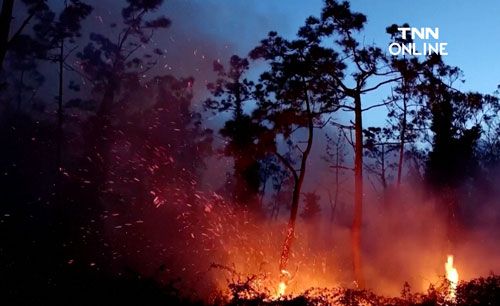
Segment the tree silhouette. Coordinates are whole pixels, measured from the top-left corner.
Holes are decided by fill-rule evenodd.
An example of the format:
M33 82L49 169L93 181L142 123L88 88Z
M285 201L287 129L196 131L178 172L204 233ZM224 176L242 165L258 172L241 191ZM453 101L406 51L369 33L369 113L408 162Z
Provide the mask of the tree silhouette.
M73 148L71 160L67 163L63 174L68 177L64 185L64 200L71 209L67 208L65 237L68 241L65 254L86 258L98 258L102 264L108 264L113 256L104 250L99 254L93 253L100 248L105 238L101 233L103 224L90 222L98 219L107 205L113 206L119 201L128 197L130 193L124 192L122 196L114 192L112 179L115 173L113 168L119 155L115 150L117 141L122 139L121 112L128 103L127 97L135 90L139 92L150 79L144 78L145 74L155 66L158 57L162 54L161 50L149 47L155 30L166 28L171 23L164 16L155 14L164 1L158 0L149 1L129 0L121 11L121 20L110 24L109 35L90 33L88 43L82 50L76 53L76 60L71 64L63 63L64 68L74 72L89 84L92 90L87 95L76 95L65 104L65 108L76 108L77 117L76 132L66 138ZM79 228L89 229L85 239L80 241L70 238L80 235ZM146 101L141 98L134 101L138 107L146 107ZM145 198L140 189L134 189L136 198ZM79 84L70 81L70 87L78 89ZM135 175L132 170L126 175ZM122 178L126 181L134 178Z
M82 51L77 54L82 70L78 72L92 84L94 93L102 96L97 107L96 115L90 120L90 128L87 135L87 149L91 162L88 172L92 178L92 183L96 191L102 189L106 174L109 158L109 145L114 133L112 125L113 113L117 106L116 103L125 88L138 88L142 77L148 71L153 68L156 62L154 56L160 56L163 52L157 48L145 52L140 49L149 44L156 30L166 28L171 24L168 19L161 15L148 20L148 15L159 9L164 0L143 1L139 0L130 0L121 12L122 17L121 26L118 30L117 39L97 33L90 33L90 42ZM111 29L119 28L116 23L111 23Z
M462 237L457 232L476 222L484 226L483 213L498 195L497 172L500 159L500 106L497 92L489 95L461 90L462 72L439 57L385 56L383 49L364 42L365 15L352 10L348 2L326 0L320 16L307 18L295 37L286 38L272 31L245 57L235 56L213 63L214 81L207 84L209 99L193 85L196 80L188 75L166 74L158 62L170 58L161 44L176 40L174 53L187 47L173 36L156 40L158 32L171 24L163 14L163 0L118 0L120 15L101 18L87 3L106 10L111 2L83 1L3 0L0 9L0 179L0 291L6 304L97 304L194 304L179 297L185 293L198 297L219 283L219 277L204 269L213 261L231 275L233 299L229 304L307 304L311 299L323 302L339 296L345 302L387 300L359 289L308 290L304 296L264 298L276 279L268 276L269 253L278 246L281 281L291 281L291 265L309 265L296 276L305 280L324 281L328 272L346 270L329 262L352 254L355 282L363 288L362 243L364 218L391 234L393 223L386 217L425 217L430 205L433 220L445 221L451 243ZM231 200L219 195L209 162L213 154L214 132L207 126L220 126L224 158L233 161L225 187ZM364 209L369 182L395 209L395 214L369 215ZM324 253L325 239L335 238L333 249L347 249L336 242L345 240L343 227L351 227L352 253ZM438 287L428 295L412 295L405 284L404 297L414 303L428 297L431 304L441 299ZM421 189L431 204L420 210L420 202L402 191ZM412 39L403 40L396 24L385 28L392 42L410 43ZM199 107L218 115L214 120L206 120ZM227 303L221 293L220 300L210 292L211 303ZM344 203L353 196L354 206L344 212ZM372 119L386 121L379 126L366 125ZM239 290L251 290L254 283L257 291L241 295ZM384 86L384 99L373 100ZM258 275L238 274L241 265L244 274L259 270ZM284 231L270 232L285 222ZM405 304L398 297L387 302ZM379 108L373 118L366 112ZM188 52L181 59L191 64ZM493 282L487 292L498 289ZM380 262L380 256L374 256L372 263ZM307 237L297 244L295 237ZM369 250L378 249L374 241Z
M428 156L426 167L426 179L431 191L436 195L442 205L441 212L445 213L448 227L448 237L453 242L456 238L459 199L457 195L457 188L468 178L473 177L478 165L475 152L477 144L482 132L481 119L479 119L486 101L489 97L476 93L464 93L452 87L454 82L461 78L461 72L458 68L444 64L439 56L431 56L424 64L424 79L418 86L422 98L426 102L427 119L430 123L430 130L433 134L431 151Z
M3 64L8 51L16 44L18 39L24 36L24 40L27 36L23 34L26 32L26 28L34 17L40 21L53 14L49 7L46 0L22 0L22 2L26 7L27 14L21 19L22 21L16 30L12 32L12 25L15 0L3 0L0 15L0 72L4 69Z
M415 86L421 69L420 64L417 57L411 57L407 58L406 55L402 57L393 56L391 59L391 65L401 76L392 91L392 95L388 99L393 103L388 103L388 119L393 132L399 141L399 150L396 185L399 189L402 180L405 157L405 145L415 141L418 133L415 129L415 118L417 114L415 109L423 106L411 102L418 102L420 99L414 99L418 92ZM403 39L397 25L394 24L386 28L386 32L391 35L393 42L408 44L413 42L410 35ZM407 24L404 24L400 27L411 27Z
M57 120L56 170L61 176L62 169L63 128L64 118L64 88L65 84L64 75L66 60L71 55L72 51L66 51L65 44L70 43L75 44L75 39L80 38L81 22L91 14L93 8L89 5L79 0L70 0L65 2L64 8L57 17L53 14L49 14L40 22L34 27L35 37L38 42L38 46L44 50L44 59L45 59L57 64L58 70ZM61 189L61 177L59 176L56 188ZM60 189L56 192L60 197ZM71 49L75 50L76 46Z
M314 129L324 125L322 115L337 111L340 97L335 87L330 85L335 82L335 78L343 78L342 70L344 66L337 62L338 54L331 49L322 47L319 40L310 25L317 23L314 18L310 18L298 33L299 38L292 41L285 40L274 32L269 33L268 38L262 41L260 46L254 49L250 54L253 59L263 59L269 62L271 69L262 74L256 89L257 107L253 114L256 119L269 129L269 133L265 134L267 139L271 139L276 143L281 136L287 142L290 150L285 154L281 153L279 146L268 146L290 172L294 180L294 184L290 215L288 226L280 260L280 270L286 270L288 260L293 238L301 191L306 172L307 162L313 145ZM298 155L299 168L296 169L290 159L294 154ZM305 130L306 136L304 141L294 140L304 135L296 136L298 130ZM305 149L299 146L305 143Z
M124 190L121 194L128 194L129 198L138 197L143 200L133 200L143 206L145 202L160 206L165 203L182 202L193 203L193 196L201 180L201 173L205 166L204 159L211 153L212 131L203 127L201 114L192 110L193 96L192 89L194 78L188 78L178 79L169 75L156 77L139 88L134 88L126 92L127 99L123 101L124 106L118 110L116 128L121 131L111 148L112 152L121 152L110 161L113 172L110 176L111 186L120 185L119 190ZM136 100L140 98L145 100L141 105L137 105ZM139 180L122 180L132 176Z
M433 132L433 148L429 156L427 171L429 183L438 188L446 186L455 186L462 179L464 174L467 173L466 166L471 159L475 142L479 139L481 127L477 125L467 128L467 124L475 112L481 108L481 95L465 94L449 86L459 78L461 73L458 68L445 65L440 58L430 58L426 64L428 69L426 74L427 78L419 87L423 99L426 99L431 131ZM462 150L456 152L458 146Z
M224 126L219 132L227 141L224 150L224 154L234 158L234 168L233 175L234 181L231 185L233 200L240 205L247 207L254 212L259 212L262 208L257 198L261 183L260 173L261 167L262 150L255 144L262 129L258 123L254 122L244 109L246 103L253 99L253 83L244 77L249 68L249 63L247 59L233 55L230 60L228 69L218 62L214 60L214 70L219 78L213 83L209 83L207 87L213 96L205 101L205 108L222 113L230 112L232 118L225 122Z
M356 34L362 30L366 21L366 16L360 13L352 12L348 2L339 3L334 0L327 0L322 11L321 19L316 21L314 25L315 34L325 40L331 40L341 51L340 57L344 66L353 67L350 75L351 83L336 77L335 84L345 97L346 102L341 108L354 112L354 126L355 134L354 143L355 147L354 166L354 215L352 227L352 242L353 264L356 281L360 287L364 287L364 279L362 271L361 252L361 234L363 199L363 113L373 108L386 105L386 102L363 107L363 95L374 91L382 86L396 81L401 78L388 64L388 60L380 48L373 46L365 46L356 40Z
M37 91L45 82L45 75L39 71L39 65L41 61L46 59L48 50L47 45L44 39L39 37L40 29L44 29L53 19L55 14L49 4L44 0L24 0L14 5L14 1L9 0L2 3L2 19L0 23L0 41L2 42L0 48L0 91L8 103L5 103L7 108L11 109L14 101L17 103L15 110L20 111L26 103L24 102L29 102L34 109L41 110L45 109L45 102L42 97L37 97ZM13 23L13 20L21 20L21 24ZM21 16L14 16L14 7L16 14ZM13 29L14 24L17 28ZM25 16L22 14L26 12Z

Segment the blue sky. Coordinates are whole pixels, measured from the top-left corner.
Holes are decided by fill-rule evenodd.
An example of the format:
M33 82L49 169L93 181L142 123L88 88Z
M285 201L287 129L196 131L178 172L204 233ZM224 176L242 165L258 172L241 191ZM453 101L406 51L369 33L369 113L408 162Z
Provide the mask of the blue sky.
M384 32L385 27L389 24L407 22L414 27L440 27L440 40L448 43L448 56L444 59L448 64L458 66L464 71L466 82L462 88L469 90L476 90L486 93L492 93L500 82L500 59L497 54L500 49L500 2L492 0L482 1L468 1L464 0L452 1L437 0L405 1L362 1L358 0L351 2L353 9L363 12L368 18L368 23L365 31L367 40L372 39L383 47L386 40Z
M493 92L500 81L500 60L497 56L500 49L500 26L498 22L500 14L500 2L493 0L479 1L459 0L455 1L433 0L412 1L408 0L388 0L384 1L352 0L351 4L352 8L367 15L368 21L363 35L366 43L374 42L383 48L387 45L388 37L385 33L385 27L393 23L399 24L407 22L416 27L440 27L440 40L447 42L449 55L445 59L447 63L461 67L464 72L467 81L463 88L489 93ZM290 0L286 1L278 0L170 0L166 6L166 14L172 18L174 30L179 12L184 18L187 11L194 17L183 26L178 24L187 20L178 20L177 26L191 27L195 31L199 31L208 37L213 37L228 44L237 53L244 55L264 37L268 31L275 30L287 37L293 37L308 15L318 16L323 4L323 0L312 0L306 1Z
M195 85L202 90L205 83L213 80L212 61L218 59L225 61L233 54L245 56L270 30L275 30L285 37L292 38L308 16L312 15L319 16L324 0L166 0L159 14L165 14L173 21L171 28L155 36L156 47L168 50L165 66L170 72L178 76L195 76ZM465 74L466 84L457 84L461 89L492 93L500 82L500 58L498 54L500 47L500 0L484 0L480 1L462 0L447 1L443 0L351 0L352 10L365 14L369 18L362 35L366 44L375 43L382 48L386 47L389 41L385 29L389 24L406 22L415 27L440 27L440 40L448 43L447 49L449 54L445 59L448 64L459 66ZM119 16L122 5L117 5L117 0L88 0L95 8L95 14L87 21L93 30L105 33L110 32L108 26L115 16ZM378 103L387 94L383 91L370 95L368 103ZM384 117L378 115L379 111L374 111L373 119ZM253 76L258 75L255 69ZM186 58L191 54L193 58Z
M448 43L447 50L449 54L445 59L448 64L458 66L463 70L466 82L454 85L458 88L492 94L500 82L500 59L497 54L500 49L500 1L491 0L481 1L455 0L457 1L429 0L412 1L408 0L387 0L383 1L353 0L351 4L352 9L367 15L368 21L362 34L365 44L375 43L382 48L388 46L389 38L384 29L389 25L407 23L414 27L440 27L440 41ZM183 72L189 74L194 65L202 74L195 79L210 79L210 75L202 71L211 69L210 58L214 57L224 59L234 53L244 56L264 38L270 30L274 30L286 37L293 38L308 15L320 16L323 0L311 0L305 1L291 0L172 0L166 3L165 14L174 21L171 29L178 40L187 40L186 44L177 49L185 51L186 47L199 57L203 52L207 53L204 62L198 61L194 64L173 60ZM384 125L385 112L381 109L375 109L365 116L367 125ZM365 97L365 105L377 103L387 96L389 88L388 87ZM183 43L177 42L177 48ZM258 72L253 72L254 78Z
M319 16L324 0L167 0L159 13L168 16L172 21L171 28L155 36L155 46L168 51L165 61L161 66L178 76L194 76L199 101L206 95L205 83L214 80L215 76L212 72L212 60L221 59L224 63L233 54L244 56L264 38L270 30L274 30L291 39L309 15ZM448 64L458 66L464 71L466 83L454 85L464 90L478 91L484 93L493 93L500 81L500 59L498 55L500 48L500 1L494 0L473 1L467 0L446 1L442 0L422 0L418 1L406 0L351 0L352 10L366 14L368 21L362 34L365 44L375 43L382 48L388 46L389 38L385 31L386 27L394 23L401 24L406 22L415 27L440 27L440 41L448 43L447 49L449 54L445 59ZM109 32L108 25L113 16L117 16L121 7L116 5L116 0L90 1L96 8L94 16L88 22L98 31ZM379 109L366 114L369 125L383 125L384 115L383 110ZM366 96L365 105L378 103L388 95L388 87L377 92ZM259 69L255 69L250 77L257 77ZM102 16L104 21L100 23L96 16Z

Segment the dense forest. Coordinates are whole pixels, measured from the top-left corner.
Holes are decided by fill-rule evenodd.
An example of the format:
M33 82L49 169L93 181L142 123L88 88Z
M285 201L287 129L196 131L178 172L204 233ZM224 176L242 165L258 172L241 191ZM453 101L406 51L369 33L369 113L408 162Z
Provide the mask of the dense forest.
M194 79L195 71L183 73L169 69L169 52L160 42L182 18L170 16L162 0L116 0L116 14L102 17L96 0L2 0L0 28L0 299L3 305L174 305L178 304L287 305L363 304L380 305L496 304L500 299L500 278L489 273L500 267L495 237L500 233L498 170L500 159L500 108L498 91L474 92L462 90L466 75L439 55L419 56L389 56L386 45L368 44L364 37L367 15L353 10L348 2L325 0L321 13L306 19L291 39L271 30L248 53L208 59L211 68L204 79ZM397 27L410 26L403 21L386 27L387 42L411 43L411 37L402 37ZM455 255L460 283L445 278L445 262L447 254Z

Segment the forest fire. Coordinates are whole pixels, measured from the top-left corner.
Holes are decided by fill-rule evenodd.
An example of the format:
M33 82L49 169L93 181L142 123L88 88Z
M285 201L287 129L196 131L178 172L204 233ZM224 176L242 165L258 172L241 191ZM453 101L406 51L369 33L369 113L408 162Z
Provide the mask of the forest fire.
M424 304L429 300L435 299L435 303L440 304L453 305L457 305L457 294L459 277L457 269L454 264L454 255L448 255L445 264L445 283L430 281L427 285L427 289L419 290L413 293L404 286L402 298L392 298L377 295L366 289L356 287L356 285L346 286L339 283L328 287L318 287L313 278L322 278L321 274L313 274L311 279L301 279L291 282L294 277L286 270L280 271L280 278L274 291L265 285L274 283L272 282L266 282L265 278L261 279L250 277L245 277L246 281L236 284L229 284L234 291L228 295L228 300L234 300L233 297L238 296L236 303L251 303L256 300L262 300L263 302L276 303L298 300L302 298L312 301L312 305L344 305L344 303L352 303L348 305L386 305L386 303L393 305L405 304L406 302L411 301L417 305ZM293 283L294 288L290 290L289 285ZM488 281L496 281L494 278Z
M277 293L278 297L282 297L286 293L287 285L288 282L291 277L291 275L287 270L283 269L280 272L280 281L278 285L278 288Z
M500 200L500 89L495 71L500 71L494 48L486 48L492 58L474 53L495 35L491 18L474 18L475 40L454 51L455 66L448 64L444 49L393 53L390 46L406 46L441 47L439 31L452 41L464 38L463 28L445 24L464 19L457 15L475 16L464 5L450 11L429 3L419 10L419 1L369 4L341 0L299 1L291 5L279 1L53 0L3 0L0 9L0 295L10 305L205 305L209 306L286 305L500 305L500 267ZM444 23L416 28L404 23L407 19L435 23L422 12L429 10ZM473 6L489 13L498 11L492 3Z
M278 292L277 290L278 297L280 297L284 295L286 291L287 286L285 282L283 281L281 281L278 286Z
M456 292L459 279L458 271L457 270L454 266L454 256L452 255L448 255L447 257L447 261L445 264L446 278L449 282L449 291L447 296L450 301L455 301L456 297Z

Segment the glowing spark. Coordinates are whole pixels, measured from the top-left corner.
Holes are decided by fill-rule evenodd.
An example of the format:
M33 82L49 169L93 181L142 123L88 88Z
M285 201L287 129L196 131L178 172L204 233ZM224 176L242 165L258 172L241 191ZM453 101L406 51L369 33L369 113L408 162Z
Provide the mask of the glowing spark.
M454 259L453 255L448 255L447 257L447 261L445 264L446 277L449 282L450 282L450 286L448 296L447 296L449 300L454 301L456 297L456 291L458 283L459 277L458 273L456 269L453 265L453 261Z

